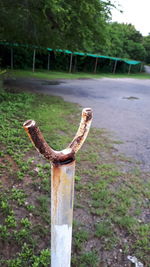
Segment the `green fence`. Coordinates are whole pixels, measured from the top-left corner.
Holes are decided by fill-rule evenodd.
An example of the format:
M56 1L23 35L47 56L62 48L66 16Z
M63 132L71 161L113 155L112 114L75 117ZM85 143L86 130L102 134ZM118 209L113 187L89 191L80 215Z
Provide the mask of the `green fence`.
M97 72L110 72L114 73L119 72L128 72L135 71L137 72L142 71L143 62L139 61L115 57L107 56L99 54L93 54L81 52L75 52L67 50L47 48L39 46L30 45L14 43L4 42L0 42L0 47L1 55L0 53L1 63L2 67L21 68L27 69L32 67L33 72L37 68L52 70L60 70L72 72L78 71Z

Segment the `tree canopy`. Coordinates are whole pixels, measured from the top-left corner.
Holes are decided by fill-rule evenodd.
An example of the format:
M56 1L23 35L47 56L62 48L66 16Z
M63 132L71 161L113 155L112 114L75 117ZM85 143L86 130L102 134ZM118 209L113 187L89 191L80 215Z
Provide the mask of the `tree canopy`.
M108 24L107 31L108 31L107 38L106 53L112 56L118 56L125 58L131 58L137 60L144 60L146 55L146 51L144 45L144 40L142 34L138 31L135 28L132 24L127 24L114 22Z
M79 51L96 53L125 58L131 58L137 60L145 60L150 64L150 36L145 37L130 24L111 22L111 7L113 6L110 0L62 0L0 0L0 7L1 12L0 21L0 41L15 42L55 48L68 49L74 51Z
M59 0L21 0L23 1L15 0L1 0L0 5L1 12L0 21L0 39L5 40L10 42L14 41L24 43L35 44L58 48L68 49L92 50L95 48L100 48L105 41L105 33L106 21L109 15L111 5L109 1L89 0L81 0L83 1L75 0L70 1L64 0L65 1Z
M144 47L146 51L145 61L150 64L150 32L149 35L145 37L144 38Z

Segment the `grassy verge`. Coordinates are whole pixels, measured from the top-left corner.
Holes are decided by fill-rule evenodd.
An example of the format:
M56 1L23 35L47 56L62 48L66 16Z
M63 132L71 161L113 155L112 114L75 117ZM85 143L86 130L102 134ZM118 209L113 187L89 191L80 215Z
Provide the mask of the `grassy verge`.
M143 73L131 74L107 74L101 73L103 74L84 73L71 73L63 72L45 71L47 70L41 71L36 71L33 73L32 71L18 70L13 70L15 71L10 71L10 74L14 75L16 77L31 77L43 79L70 79L89 78L105 78L103 77L112 78L126 78L145 79L150 79L150 74Z
M0 117L1 121L0 128L1 133L0 138L0 215L0 265L6 267L38 267L49 266L50 258L50 217L49 213L50 207L50 165L35 150L22 128L23 121L32 118L37 121L47 141L56 149L63 149L73 137L80 119L80 108L73 104L68 103L57 97L26 93L7 88L7 90L0 92ZM72 255L72 267L125 266L130 266L127 255L136 256L145 266L149 266L149 242L148 235L150 231L148 212L148 201L150 193L149 173L141 173L139 168L126 158L116 154L113 144L117 141L110 140L103 130L92 129L84 146L78 155L76 172L73 238Z

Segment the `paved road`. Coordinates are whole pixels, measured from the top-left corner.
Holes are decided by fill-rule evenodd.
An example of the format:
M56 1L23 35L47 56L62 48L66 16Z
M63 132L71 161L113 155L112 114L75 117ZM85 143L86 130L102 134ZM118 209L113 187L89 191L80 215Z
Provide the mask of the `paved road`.
M146 65L144 67L146 73L150 74L150 66Z
M101 79L86 79L70 80L52 81L32 80L34 79L19 81L16 82L26 84L31 88L31 87L41 92L52 95L57 95L62 97L67 101L78 103L85 107L92 107L94 112L94 118L93 125L101 128L105 128L113 133L113 136L124 142L124 144L116 145L120 152L126 153L127 156L131 156L137 160L142 162L142 167L146 170L150 170L150 163L149 165L150 157L150 80L122 79L116 79L105 78Z

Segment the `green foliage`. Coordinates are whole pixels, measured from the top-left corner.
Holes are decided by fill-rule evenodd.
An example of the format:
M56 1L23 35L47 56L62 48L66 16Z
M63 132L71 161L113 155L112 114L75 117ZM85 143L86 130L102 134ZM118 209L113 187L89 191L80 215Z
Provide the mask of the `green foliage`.
M16 259L8 260L7 261L8 267L24 267L28 266L35 267L47 267L49 265L50 261L50 251L48 249L42 250L41 251L39 256L35 256L32 249L25 243L24 243L22 247L22 249L20 253L18 253L18 257Z
M8 228L16 227L17 224L16 223L15 217L13 212L11 212L11 215L8 215L5 220L5 222Z
M106 51L105 52L112 56L115 56L125 58L129 58L137 60L144 60L146 55L146 52L143 43L143 37L141 33L135 29L135 27L131 24L127 24L114 22L108 24L108 36L107 40Z
M134 245L133 245L136 249L140 254L144 254L143 252L149 253L150 249L149 244L150 239L149 241L150 224L150 223L146 224L143 224L138 227L137 228L137 233L138 237ZM141 247L143 251L139 251L141 250Z
M51 47L71 49L71 48L83 50L89 50L100 47L104 40L105 24L110 12L110 8L111 6L110 1L89 0L79 1L77 0L68 2L68 1L53 0L49 1L45 0L39 0L38 2L34 0L27 2L14 0L12 5L12 0L2 0L0 4L1 14L0 20L1 30L0 39L12 42L13 41L17 42L42 45L47 46L51 43Z
M96 252L97 251L93 251L85 253L84 253L77 257L74 257L73 255L72 262L72 266L75 267L77 266L82 267L98 267L99 265L99 261L98 256Z
M0 70L0 76L6 73L6 70Z
M20 206L21 205L24 204L25 200L25 195L23 191L23 190L15 188L13 188L12 191L12 197L11 195L12 199L12 200L16 200Z
M145 61L149 64L150 64L150 33L148 36L144 37L144 47L146 51Z
M39 71L32 73L34 72L30 71L17 70L12 72L11 72L14 77L33 77L37 78L50 80L50 84L52 82L53 84L53 80L58 79L70 79L89 78L105 78L103 77L112 78L126 78L143 79L150 79L150 78L149 74L143 73L126 74L120 74L122 73L116 74L109 74L103 73L99 74L81 73L74 73L72 74L64 72L50 72L43 70L45 71Z
M111 236L112 234L112 230L109 223L107 222L100 222L102 223L98 223L96 226L95 236L98 237L104 237Z
M120 227L123 227L129 230L129 232L132 228L133 226L133 229L135 225L136 227L137 221L133 216L125 216L127 215L120 217L114 217L114 221L120 225Z
M78 231L74 233L74 245L76 249L81 249L83 245L83 244L88 238L88 232L84 230L78 230Z
M130 58L150 62L149 41L149 36L144 37L137 31L133 25L114 22L110 23L112 1L94 0L73 1L50 0L52 1L42 0L37 1L33 0L27 2L14 0L12 5L12 0L2 0L0 3L1 14L0 19L0 40L13 43L15 42L54 48L69 49L73 51L78 51L90 52L125 58ZM25 48L20 48L14 47L14 67L23 69L32 68L33 49ZM51 52L50 63L50 69L53 65L53 70L68 71L70 57L62 54ZM90 71L94 69L95 58L91 59L77 56L73 58L74 71ZM36 68L47 68L47 51L42 49L36 49ZM108 60L100 59L101 63L97 70L104 72L111 72L115 63ZM2 67L10 67L10 50L2 49L0 56ZM127 66L123 63L118 63L118 69L122 72L127 72Z
M21 219L21 223L24 227L25 225L25 228L30 228L31 224L31 223L28 218L23 218Z

